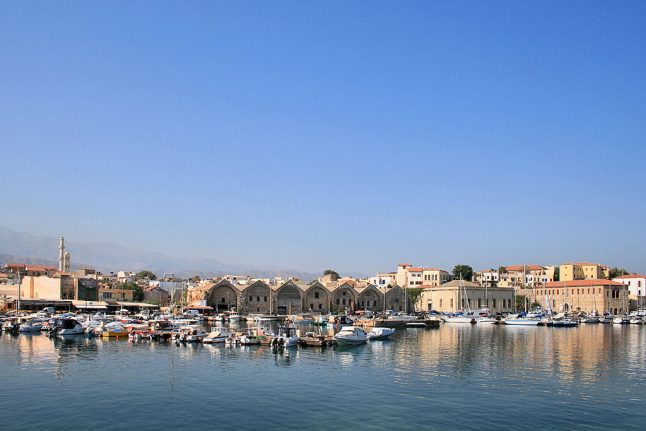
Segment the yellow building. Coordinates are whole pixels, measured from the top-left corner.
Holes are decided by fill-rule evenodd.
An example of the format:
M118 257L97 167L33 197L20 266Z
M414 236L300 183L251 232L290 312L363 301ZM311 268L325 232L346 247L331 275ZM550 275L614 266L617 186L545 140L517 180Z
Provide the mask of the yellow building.
M127 289L113 288L107 287L103 287L99 289L99 300L107 302L132 302L134 299L134 290Z
M450 281L450 276L449 272L438 268L422 268L422 286L439 286Z
M566 263L559 266L559 277L560 281L586 280L607 278L609 275L609 269L607 266L599 264L586 262L578 262L574 263Z
M622 283L604 279L588 279L584 280L561 281L548 283L534 290L536 294L536 301L544 305L546 298L553 312L576 312L580 311L591 312L596 310L600 313L605 312L610 312L616 315L629 311L629 292L628 287Z

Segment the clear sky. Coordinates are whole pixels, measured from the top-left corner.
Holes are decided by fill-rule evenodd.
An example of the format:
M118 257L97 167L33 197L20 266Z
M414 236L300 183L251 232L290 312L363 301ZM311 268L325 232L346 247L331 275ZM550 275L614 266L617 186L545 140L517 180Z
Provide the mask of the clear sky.
M399 261L450 268L458 262L483 267L522 263L557 264L567 260L592 260L646 272L646 2L640 1L360 1L276 2L216 1L30 2L0 1L0 226L79 241L106 241L178 255L214 257L224 262L313 271L329 268L365 273L392 270Z

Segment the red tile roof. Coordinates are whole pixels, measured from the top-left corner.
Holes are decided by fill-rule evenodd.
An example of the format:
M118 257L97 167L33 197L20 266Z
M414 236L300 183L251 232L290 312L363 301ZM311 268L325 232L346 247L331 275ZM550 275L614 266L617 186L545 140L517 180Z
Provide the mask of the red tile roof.
M523 265L510 265L512 266L507 266L506 269L508 271L523 271ZM534 270L543 270L543 267L538 265L525 265L525 269L529 271Z
M604 279L587 279L585 280L562 281L550 282L546 283L542 286L546 288L571 287L577 287L600 286L624 286L624 284L622 283Z
M6 268L17 269L24 269L26 266L26 264L20 263L8 263L7 265L6 263Z
M629 275L624 275L613 278L616 279L624 279L641 278L646 278L646 275L636 274L631 274Z
M423 268L417 267L410 267L406 269L406 270L410 272L419 272L423 271Z
M407 263L402 263L398 264L398 266L412 266L411 264Z
M54 267L43 265L27 265L26 268L27 271L50 271L55 269Z

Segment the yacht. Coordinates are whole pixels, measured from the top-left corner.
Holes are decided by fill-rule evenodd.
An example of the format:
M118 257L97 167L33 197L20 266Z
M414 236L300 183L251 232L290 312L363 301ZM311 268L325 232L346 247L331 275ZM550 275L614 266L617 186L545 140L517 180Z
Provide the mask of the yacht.
M613 314L606 312L601 316L599 318L599 322L604 324L613 323L614 318Z
M363 328L351 326L344 326L334 337L338 345L354 345L366 343L368 339L368 335Z

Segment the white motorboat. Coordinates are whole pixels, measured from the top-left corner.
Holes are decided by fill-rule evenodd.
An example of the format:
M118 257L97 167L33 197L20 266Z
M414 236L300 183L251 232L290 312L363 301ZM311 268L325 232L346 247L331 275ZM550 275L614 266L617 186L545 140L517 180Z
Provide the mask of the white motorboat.
M539 318L529 318L525 316L513 315L509 315L501 321L506 325L519 326L536 326L540 323L541 319Z
M454 315L444 316L443 319L445 323L471 324L477 323L474 315L472 314L456 314L458 315Z
M630 324L630 319L628 315L622 315L624 316L615 317L613 320L613 324Z
M368 335L363 328L351 326L344 326L334 337L338 345L355 345L359 344L366 343L368 339Z
M187 325L181 327L175 335L176 341L181 342L201 342L207 334L203 329L196 325Z
M644 321L642 317L638 316L631 316L630 320L630 324L644 324Z
M35 320L29 320L19 326L19 332L24 332L22 333L31 332L40 332L42 329L44 321L33 319Z
M61 336L82 334L85 332L85 328L75 319L69 318L65 318L67 319L62 319L58 320L56 325L57 329L57 335Z
M279 334L273 338L270 344L272 348L282 348L294 346L298 344L299 339L294 328L288 326L284 326L279 328Z
M599 322L605 324L609 323L613 323L614 317L614 315L610 313L605 313L599 318Z
M386 339L395 333L395 328L381 327L373 327L368 333L368 340L381 340Z
M205 344L213 344L224 343L228 338L232 336L232 333L228 330L224 328L213 328L210 333L203 338L202 342Z

